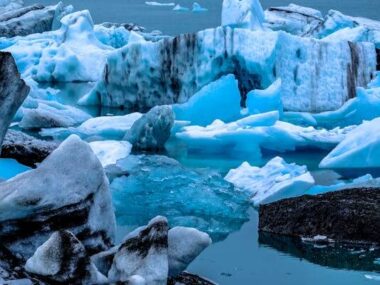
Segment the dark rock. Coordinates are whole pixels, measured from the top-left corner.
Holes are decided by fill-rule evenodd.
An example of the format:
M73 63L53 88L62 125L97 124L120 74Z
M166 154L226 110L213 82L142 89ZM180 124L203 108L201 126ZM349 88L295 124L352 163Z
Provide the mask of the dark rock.
M216 285L212 281L205 279L201 277L187 272L184 272L177 276L178 277L168 279L168 285Z
M0 52L0 119L1 117L0 126L0 152L4 137L11 122L18 109L21 105L27 96L30 89L21 78L14 60L11 54L7 52Z
M318 235L322 235L339 242L372 243L380 243L380 192L378 188L366 189L361 188L328 193L316 196L305 196L284 200L270 204L260 206L259 231L290 236L311 238Z
M37 139L22 132L9 129L6 134L4 139L2 148L1 157L6 158L10 158L15 159L19 162L25 165L32 167L36 167L37 164L41 162L52 152L57 148L59 144L55 142L45 141Z

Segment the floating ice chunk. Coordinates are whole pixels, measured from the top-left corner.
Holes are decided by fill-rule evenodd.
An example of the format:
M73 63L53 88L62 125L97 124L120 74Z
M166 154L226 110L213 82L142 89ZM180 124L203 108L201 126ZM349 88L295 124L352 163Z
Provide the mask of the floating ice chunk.
M380 275L373 275L368 274L364 275L366 279L367 279L375 281L380 281Z
M26 171L30 170L30 168L24 165L17 162L16 160L12 159L5 158L1 158L0 161L0 180L6 180Z
M132 126L127 132L124 139L129 141L135 149L146 150L156 150L163 149L166 142L169 139L174 122L174 115L171 106L164 105L162 106L157 106L153 108L147 113L143 115L139 119L134 122Z
M380 117L380 88L376 88L368 89L358 88L356 94L357 92L357 97L351 99L345 103L342 107L335 111L325 112L313 115L319 127L333 128L338 126L343 127L351 125L360 125L363 121L367 120L371 120L375 118Z
M249 114L255 114L264 113L272 111L279 111L280 115L281 115L283 111L283 107L281 97L281 79L277 79L271 86L264 90L253 90L247 94L247 99L246 103L248 110ZM220 119L224 121L223 118Z
M263 9L259 0L224 0L222 10L222 26L227 26L244 28L253 29L261 29L265 20L265 17Z
M347 135L345 139L333 150L324 158L320 164L320 168L345 169L361 169L380 168L380 117L369 122L365 122Z
M151 6L175 6L175 3L171 2L167 3L161 2L150 1L146 1L145 4Z
M130 233L119 247L113 259L112 265L108 273L109 281L124 281L135 275L143 276L147 284L154 284L161 285L166 284L168 275L168 232L169 228L167 219L163 217L158 216L149 222L147 226L141 227Z
M248 162L244 162L239 168L230 170L225 179L233 184L238 188L249 193L253 204L257 206L260 204L273 202L279 200L303 195L311 186L313 186L315 181L305 166L299 166L293 163L291 164L286 163L282 158L276 157L270 161L262 168L250 166Z
M238 229L246 221L249 204L246 194L240 191L235 191L233 185L224 180L219 174L213 172L187 169L176 161L167 157L158 155L138 156L130 155L125 159L117 161L117 165L128 175L115 178L110 185L117 217L118 224L131 226L145 224L153 217L157 215L166 215L172 226L184 226L196 228L209 234L215 240L225 238L229 233Z
M189 10L189 8L182 6L179 4L177 4L173 9L173 11L184 12L190 11Z
M316 127L318 124L316 120L313 115L314 114L303 112L284 112L281 118L282 121L288 122L295 125L306 126L311 126Z
M168 244L169 276L176 276L185 270L190 263L206 248L212 243L212 241L208 234L202 232L198 230L193 228L179 227L175 227L170 229L168 235Z
M89 144L91 148L101 162L103 167L106 167L110 165L114 165L120 159L127 157L130 153L132 149L132 145L128 142L124 141L97 141L91 142Z
M91 116L83 111L74 107L66 105L61 104L56 102L46 102L47 104L40 102L36 109L23 109L23 117L19 125L22 129L38 129L42 128L69 127L73 126L78 125L91 118Z
M323 17L321 12L317 10L311 8L299 6L294 4L289 4L288 6L282 7L272 7L265 11L265 19L266 21L265 26L266 26L273 30L281 30L297 35L302 35L321 24L323 21Z
M185 121L189 121L194 125L199 125L204 126L213 122L214 120L219 119L225 122L230 122L241 118L241 113L240 103L241 99L237 81L234 75L227 75L207 85L189 99L186 103L173 105L173 112L174 110L176 120Z
M24 4L23 0L1 0L0 3L0 14L2 14L6 12L18 9L23 7L24 5Z
M322 149L332 149L345 138L347 133L351 131L354 127L348 127L343 129L337 128L332 130L318 129L311 127L302 127L279 121L279 113L276 111L250 116L227 124L219 120L205 127L197 126L188 126L183 128L180 132L176 133L176 137L186 143L189 149L200 150L203 152L222 153L228 152L241 153L249 152L254 157L260 158L262 151L271 151L280 152L293 151L297 149L313 148Z
M341 191L339 190L358 188L367 189L376 188L380 187L380 179L378 178L374 179L371 175L367 174L368 175L365 175L348 182L346 181L342 181L337 183L333 185L326 186L320 185L316 185L312 187L308 190L306 194L313 195L317 195L335 191Z
M194 2L192 7L192 11L195 12L204 12L208 11L208 9L201 6L199 3L195 2Z
M131 128L135 121L141 118L142 114L140 113L133 113L123 116L107 116L92 118L86 121L76 128L72 127L68 128L58 128L44 129L39 133L43 136L49 136L61 140L67 137L72 134L76 134L83 139L90 140L121 140L125 135L127 131Z

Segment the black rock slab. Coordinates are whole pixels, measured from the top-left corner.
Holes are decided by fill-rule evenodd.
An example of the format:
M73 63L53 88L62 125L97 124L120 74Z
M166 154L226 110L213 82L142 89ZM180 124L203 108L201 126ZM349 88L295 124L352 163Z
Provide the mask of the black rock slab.
M311 196L307 195L295 198L287 199L261 206L259 210L259 231L289 236L302 237L313 237L319 235L323 235L335 241L361 243L380 243L380 189L373 188L371 189L359 188L328 193L323 195Z

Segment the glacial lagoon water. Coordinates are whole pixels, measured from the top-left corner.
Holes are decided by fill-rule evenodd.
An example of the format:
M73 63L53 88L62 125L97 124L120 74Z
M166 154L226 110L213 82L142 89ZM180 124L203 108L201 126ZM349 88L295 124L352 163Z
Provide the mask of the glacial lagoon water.
M208 9L208 11L195 13L189 12L178 12L172 11L173 7L150 6L145 4L145 0L62 0L66 4L72 4L76 10L89 9L93 18L96 23L107 22L128 23L132 22L145 27L149 30L159 30L166 34L173 35L183 33L196 31L207 28L214 27L220 24L221 6L222 0L195 0L202 6ZM342 0L338 1L320 0L262 0L261 2L264 8L272 6L281 6L289 4L290 2L301 5L315 8L320 10L324 13L331 9L338 10L349 15L366 17L380 20L380 0ZM174 2L191 9L194 0L161 0L157 2ZM56 3L56 0L40 0L39 2L46 5ZM25 0L25 4L31 4L35 2L34 0Z
M189 267L187 271L201 275L221 285L277 284L282 285L361 285L380 284L376 280L380 275L380 265L374 263L375 259L380 257L380 249L363 251L355 248L342 249L338 248L315 247L301 243L297 240L275 236L262 235L258 233L258 210L250 206L247 213L248 221L230 225L231 233L217 241L204 251ZM167 143L167 150L164 154L177 160L187 169L218 172L223 176L227 173L229 169L238 167L242 162L247 161L254 166L262 166L269 160L279 154L268 153L258 160L254 157L235 155L227 151L222 155L207 155L203 153L190 152L174 138ZM340 177L335 172L318 169L318 165L327 152L306 150L281 155L288 163L293 162L299 165L307 165L318 185L332 185ZM121 241L126 234L138 226L145 224L156 215L157 209L150 215L141 207L132 207L135 212L131 215L130 199L128 195L117 196L119 208L124 203L125 212L116 212L118 222L117 241ZM92 84L81 83L50 86L60 90L56 99L63 104L73 105L80 108L94 116L109 114L121 114L127 112L117 109L87 108L76 105L76 101L91 88ZM153 189L164 189L155 187L154 183L158 181L146 184L140 184L133 192L139 187L149 187ZM162 207L162 215L170 216L171 212L166 208ZM188 220L183 220L185 226L191 226ZM137 195L141 195L145 191L137 191ZM139 218L131 220L134 215ZM176 225L182 225L178 220ZM139 215L138 210L143 211Z

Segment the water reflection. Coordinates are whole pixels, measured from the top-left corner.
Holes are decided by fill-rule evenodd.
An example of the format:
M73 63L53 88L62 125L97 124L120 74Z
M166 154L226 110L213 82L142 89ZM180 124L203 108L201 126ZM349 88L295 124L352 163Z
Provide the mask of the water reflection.
M365 247L357 245L330 245L318 246L314 244L306 243L302 242L299 238L291 237L284 237L279 235L275 235L267 233L259 233L258 241L261 246L269 247L297 258L306 260L312 263L335 269L342 269L360 271L380 272L380 263L375 263L375 259L380 256L380 247Z

